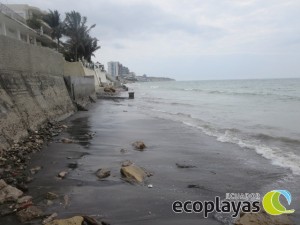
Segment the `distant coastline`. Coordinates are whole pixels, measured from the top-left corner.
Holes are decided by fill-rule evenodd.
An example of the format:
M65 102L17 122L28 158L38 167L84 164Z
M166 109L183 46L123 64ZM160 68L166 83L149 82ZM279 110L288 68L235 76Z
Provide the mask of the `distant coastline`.
M138 76L136 78L138 83L139 82L154 82L169 81L176 81L176 80L171 78L165 77L156 77L142 76Z

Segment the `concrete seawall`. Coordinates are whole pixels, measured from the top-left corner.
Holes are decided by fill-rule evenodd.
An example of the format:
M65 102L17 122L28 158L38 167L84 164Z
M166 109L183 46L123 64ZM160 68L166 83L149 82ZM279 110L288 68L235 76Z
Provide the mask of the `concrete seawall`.
M76 111L65 84L63 76L64 66L64 60L62 55L50 49L40 47L27 44L11 38L0 35L0 116L0 147L4 148L28 134L27 129L35 129L40 125L47 120L60 120L70 115Z
M78 104L83 105L85 105L88 100L89 97L96 98L95 85L94 76L66 76L64 77L67 87L67 88L70 94L71 99Z

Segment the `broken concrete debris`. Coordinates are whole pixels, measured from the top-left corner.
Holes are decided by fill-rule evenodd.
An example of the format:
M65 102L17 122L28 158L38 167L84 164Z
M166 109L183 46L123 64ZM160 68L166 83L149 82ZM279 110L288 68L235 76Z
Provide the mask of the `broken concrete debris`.
M124 178L128 179L130 181L136 182L140 183L144 181L144 180L147 176L146 172L140 167L133 164L130 165L121 167L121 174L122 174Z
M0 204L1 204L5 202L13 201L17 201L19 197L21 197L23 194L24 193L20 190L10 185L9 184L8 186L4 180L0 180Z
M100 179L106 178L110 176L110 170L106 168L102 168L100 169L96 172L96 176Z
M60 196L55 193L51 192L47 192L45 198L48 200L54 200L58 198Z
M59 173L58 176L59 178L64 179L68 173L67 171L63 171Z
M124 167L129 166L133 164L130 160L125 160L127 161L122 162L122 167Z
M46 223L46 225L109 225L108 223L101 221L103 222L100 222L91 217L87 216L75 216L70 218L64 219L57 219L50 222Z
M137 141L132 144L132 145L136 150L143 151L146 147L145 143L142 141Z
M30 206L26 208L18 212L17 211L17 216L19 220L23 223L30 221L34 219L39 218L43 216L43 213L41 209L36 206Z
M196 166L182 163L176 163L176 166L179 168L196 168Z
M248 213L242 214L238 220L233 224L236 225L294 225L295 223L289 218L288 214L283 214L278 216L274 216L270 215L263 211L262 212L256 213Z

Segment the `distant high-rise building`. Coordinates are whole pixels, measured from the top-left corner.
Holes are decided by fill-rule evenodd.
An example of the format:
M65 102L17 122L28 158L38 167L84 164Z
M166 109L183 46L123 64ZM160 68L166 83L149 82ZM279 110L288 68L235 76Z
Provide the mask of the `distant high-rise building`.
M124 77L125 76L129 74L130 72L128 68L129 67L126 67L122 66L121 75L122 76Z
M131 73L128 67L123 66L121 63L116 61L117 62L111 61L113 62L108 62L108 73L113 76L118 76L125 77L131 74Z
M108 73L113 76L118 76L119 74L120 65L122 65L118 62L115 62L111 61L113 62L108 62Z

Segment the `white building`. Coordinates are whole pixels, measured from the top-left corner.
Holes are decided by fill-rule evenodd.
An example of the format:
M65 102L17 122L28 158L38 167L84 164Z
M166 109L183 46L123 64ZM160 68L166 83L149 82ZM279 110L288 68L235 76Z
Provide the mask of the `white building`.
M47 12L40 9L36 7L30 6L26 4L6 4L7 7L11 9L17 14L26 20L27 20L33 17L33 15L43 15L47 14Z
M43 24L42 28L39 30L35 30L27 26L26 21L27 16L31 16L31 13L35 13L38 9L34 7L28 8L25 7L24 11L17 13L7 6L0 3L0 35L2 35L17 39L31 44L38 45L42 45L51 46L56 44L48 35L43 32L43 30L49 32L52 30L47 24ZM40 14L43 11L39 10ZM23 6L25 5L20 5Z

